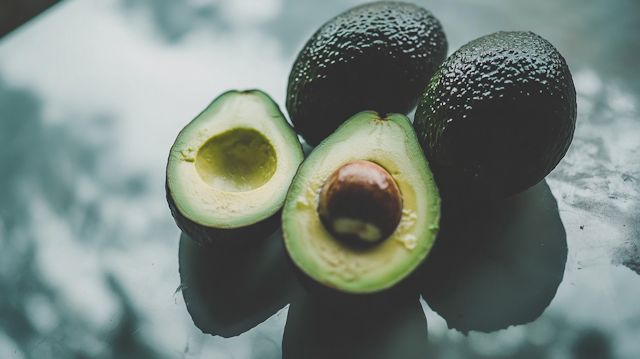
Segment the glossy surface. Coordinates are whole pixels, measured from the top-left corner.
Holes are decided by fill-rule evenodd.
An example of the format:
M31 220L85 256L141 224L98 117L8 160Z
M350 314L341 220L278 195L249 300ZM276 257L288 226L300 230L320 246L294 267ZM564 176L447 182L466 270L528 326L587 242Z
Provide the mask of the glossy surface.
M520 233L519 228L534 228L517 241L534 249L554 243L555 251L520 252L511 257L508 242L493 242L504 251L451 274L472 279L477 272L476 285L463 286L478 298L491 298L497 288L508 294L512 283L539 285L541 294L556 292L542 311L543 299L528 303L543 314L531 322L488 333L471 331L468 337L448 327L445 318L420 301L428 326L412 304L381 312L366 327L346 318L318 317L315 303L286 289L292 279L273 258L282 258L276 243L248 266L233 266L235 255L228 256L226 266L209 263L208 275L226 288L235 288L241 277L248 294L243 303L219 290L206 289L225 312L224 320L209 322L211 328L232 321L251 324L269 318L240 336L227 339L202 333L191 319L180 283L184 271L179 261L180 232L173 222L164 197L164 176L167 154L178 132L219 94L230 89L262 88L283 108L289 71L304 43L322 23L362 1L238 0L125 0L73 1L63 2L0 41L0 328L0 359L95 358L244 358L277 359L288 353L319 353L333 347L344 353L365 353L371 349L439 358L560 358L637 359L640 348L640 205L640 113L640 38L640 4L636 1L564 1L450 0L416 1L440 19L449 42L449 53L475 38L501 30L530 30L550 41L567 60L576 84L578 112L575 136L567 155L545 181L559 211L530 202L551 199L543 186L502 210L515 216L530 207L540 214L527 225L503 227L504 233ZM346 342L336 335L336 325L349 329L376 328L374 332ZM296 346L298 333L315 333L326 340ZM196 265L199 258L185 250L180 260ZM563 237L556 224L560 218L566 238L566 263L562 251ZM487 229L499 230L502 217L487 224ZM466 313L483 314L467 302ZM563 269L560 284L555 283L557 267ZM511 303L527 303L527 298L513 297ZM551 275L541 269L551 263ZM272 292L264 288L286 288Z

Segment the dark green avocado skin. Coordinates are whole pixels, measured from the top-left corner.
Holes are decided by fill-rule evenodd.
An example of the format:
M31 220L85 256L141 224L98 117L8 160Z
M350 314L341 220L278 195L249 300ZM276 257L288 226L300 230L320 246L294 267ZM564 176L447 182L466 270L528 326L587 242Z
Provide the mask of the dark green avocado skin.
M571 74L563 57L548 41L531 32L498 32L469 42L449 57L430 81L416 111L414 127L443 196L454 194L484 198L504 198L523 191L539 182L556 167L567 151L572 140L576 122L576 93Z
M295 129L310 145L314 146L333 132L342 123L360 111L371 110L384 114L392 112L406 114L414 108L431 77L446 57L447 43L441 24L430 12L416 5L396 2L377 2L356 7L337 16L322 26L310 39L299 54L291 71L288 84L286 106Z

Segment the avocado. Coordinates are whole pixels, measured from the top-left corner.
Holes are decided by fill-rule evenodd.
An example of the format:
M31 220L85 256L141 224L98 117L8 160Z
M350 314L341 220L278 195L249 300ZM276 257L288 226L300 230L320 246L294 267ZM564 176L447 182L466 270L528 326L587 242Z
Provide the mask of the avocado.
M280 211L292 179L303 158L302 148L295 133L277 106L268 95L258 90L244 91L228 91L217 98L180 132L170 151L166 173L166 196L172 214L178 227L190 238L203 245L231 245L258 238L266 238L280 226Z
M370 295L389 292L405 279L425 260L436 238L440 216L440 197L427 162L418 143L410 121L402 114L388 114L385 118L372 111L364 111L352 117L314 149L299 169L292 183L283 209L282 224L285 248L306 289L329 298L342 298L345 306L361 302L352 298L366 298ZM386 226L395 220L392 215L381 217L379 213L394 213L395 204L387 204L393 193L381 195L379 191L387 191L390 179L396 186L401 197L400 218L389 235L385 230ZM331 209L332 198L328 199L330 211L335 212L330 223L323 219L321 214L325 189L345 198L343 211ZM335 190L325 188L333 186L331 179L338 171L341 183L351 185ZM371 187L368 198L358 191L367 186ZM362 162L370 162L373 166L363 166ZM360 175L352 175L358 171L365 171Z
M431 12L412 4L396 2L375 2L353 8L337 16L326 23L308 40L295 61L289 77L286 106L295 129L310 145L315 146L335 130L350 117L363 110L373 110L379 113L408 113L415 107L431 77L446 57L447 41L441 25Z
M575 89L570 71L564 58L548 41L531 32L498 32L474 40L461 47L443 63L428 85L416 111L414 126L443 196L455 193L474 198L504 198L523 191L539 182L556 167L567 151L572 140L575 127L577 110Z

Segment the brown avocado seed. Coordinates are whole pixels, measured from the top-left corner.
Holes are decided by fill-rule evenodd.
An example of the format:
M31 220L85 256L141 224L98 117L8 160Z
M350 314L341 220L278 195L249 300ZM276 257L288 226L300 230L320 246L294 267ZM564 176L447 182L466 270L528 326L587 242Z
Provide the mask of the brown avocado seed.
M397 184L388 172L379 165L369 161L354 161L346 164L337 169L326 181L323 186L320 194L318 211L323 224L332 234L341 239L355 243L364 244L377 243L391 235L395 230L400 221L402 214L402 198Z

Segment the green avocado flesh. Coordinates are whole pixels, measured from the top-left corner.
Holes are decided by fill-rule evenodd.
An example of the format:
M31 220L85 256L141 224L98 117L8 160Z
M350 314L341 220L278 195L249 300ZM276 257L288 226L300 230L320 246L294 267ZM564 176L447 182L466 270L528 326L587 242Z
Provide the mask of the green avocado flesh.
M442 26L431 12L414 4L395 2L374 2L355 7L337 16L326 23L310 38L299 54L292 68L288 82L286 106L295 130L313 147L333 132L342 123L362 110L374 110L381 114L392 113L407 114L415 107L431 77L446 57L448 45Z
M310 154L300 168L292 184L283 209L283 232L286 248L293 262L304 274L327 287L346 293L357 294L375 293L391 288L414 271L427 256L436 238L440 215L440 199L430 170L408 119L402 115L393 114L381 119L376 112L366 111L356 115L342 125ZM336 238L323 226L318 211L319 194L326 179L342 165L359 160L371 161L379 165L387 171L396 183L402 196L403 206L401 220L395 231L379 244L365 247L354 247Z
M414 127L443 195L450 193L463 193L476 197L503 198L523 191L539 182L556 167L567 151L572 140L576 121L576 94L570 71L564 59L548 41L530 32L498 32L474 40L463 46L446 60L430 81L416 111Z
M181 131L171 149L168 161L166 182L167 198L177 224L188 235L199 242L210 242L213 238L206 238L207 229L232 229L246 227L260 222L276 214L283 204L289 185L303 157L301 146L295 133L271 98L259 90L243 91L229 91L216 98L208 107ZM233 237L232 232L225 232L225 237ZM263 233L264 238L271 233Z

